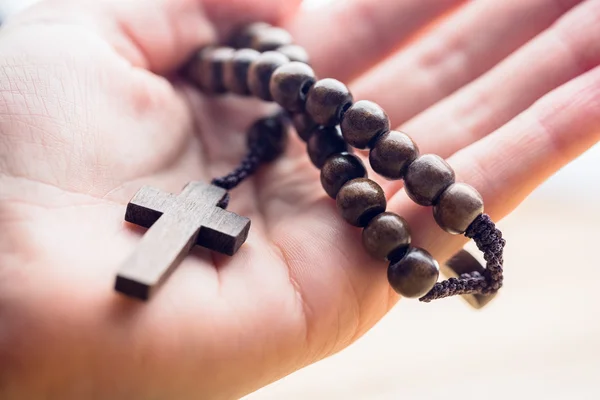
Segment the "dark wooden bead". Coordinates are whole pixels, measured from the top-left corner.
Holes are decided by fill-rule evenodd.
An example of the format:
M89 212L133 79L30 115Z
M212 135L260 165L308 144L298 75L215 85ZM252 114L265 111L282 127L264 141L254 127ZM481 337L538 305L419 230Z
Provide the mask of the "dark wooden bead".
M328 158L332 155L349 151L348 146L341 135L340 130L336 127L316 127L307 143L307 151L310 158L314 165L318 168L322 168Z
M483 199L477 190L470 186L464 183L454 183L444 190L433 209L435 219L439 226L446 231L453 234L463 234L474 220L483 213L484 207Z
M439 265L427 251L419 248L410 248L402 259L390 263L387 273L389 282L391 286L396 292L404 297L411 298L417 298L423 296L431 290L437 281L439 276Z
M310 88L315 82L316 78L313 69L306 64L298 62L290 62L279 67L273 72L270 83L271 98L286 110L292 112L299 112L303 110L307 94Z
M377 136L385 132L389 131L390 123L388 116L380 106L373 102L365 100L361 100L353 104L345 113L341 125L342 134L347 143L356 148L363 149L369 146Z
M264 155L262 159L266 162L273 161L285 151L288 141L288 136L289 127L285 118L279 114L277 115L268 117L257 120L249 129L247 138L249 147L258 142L264 150Z
M411 237L408 223L402 217L390 212L385 212L374 217L368 225L364 229L362 235L363 244L368 252L373 256L380 259L392 259L399 258L405 254L411 242Z
M212 51L212 47L206 47L199 50L195 53L184 67L184 73L187 78L195 85L202 89L201 84L201 70L202 60L207 57L207 52Z
M344 219L349 223L355 226L364 227L376 216L385 211L387 205L385 195L382 189L378 184L371 180L366 178L358 178L348 182L342 186L336 197L337 208Z
M236 51L228 62L224 64L223 79L226 88L233 93L241 95L250 95L250 90L248 86L248 73L250 65L260 56L260 53L252 49L242 49Z
M232 45L233 46L239 49L250 48L256 35L261 31L272 27L271 25L265 22L255 22L248 25L241 27L236 33L233 38Z
M370 164L374 171L385 178L397 180L402 178L408 165L410 165L419 155L419 149L412 139L407 135L401 132L395 131L389 131L380 136L376 141L369 154L369 158Z
M353 179L367 177L367 171L362 161L355 155L348 153L342 153L333 155L327 159L321 170L321 175L320 177L322 185L328 195L335 199L341 187L347 182Z
M270 82L273 72L279 67L289 62L289 60L282 54L272 51L267 51L269 52L262 53L250 66L248 73L248 87L253 95L265 101L273 101L270 91Z
M298 135L303 141L308 142L317 125L312 119L312 118L305 113L297 113L293 115L292 120L293 125Z
M287 56L291 61L303 62L301 63L310 64L310 59L308 54L304 48L298 45L292 44L288 45L282 46L275 50Z
M208 94L219 94L227 92L224 83L224 65L230 61L234 53L234 49L227 47L220 47L216 48L208 47L201 50L196 57L190 64L190 77L198 84L202 91Z
M348 88L341 82L334 79L328 78L317 81L308 92L306 104L306 110L308 113L317 124L325 126L334 126L339 124L343 114L352 104L353 98Z
M455 173L448 163L439 156L431 154L427 154L419 157L408 166L404 178L406 191L409 197L418 204L425 206L429 206L434 204L443 191L455 181Z
M293 40L291 34L284 29L277 27L265 27L267 28L258 29L254 32L251 47L260 52L273 51L280 47L291 44Z

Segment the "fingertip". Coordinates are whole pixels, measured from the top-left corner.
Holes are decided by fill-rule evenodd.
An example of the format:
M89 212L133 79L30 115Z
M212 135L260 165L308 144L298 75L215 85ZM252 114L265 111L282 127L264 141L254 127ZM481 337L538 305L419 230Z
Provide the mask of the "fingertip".
M144 67L154 72L164 74L176 69L187 59L194 50L216 40L216 33L203 8L197 1L183 0L159 2L156 6L141 7L139 3L123 4L116 17L124 35L130 39L143 55L145 59Z
M252 22L262 21L277 25L280 25L292 17L300 7L302 0L230 0L226 1L220 0L206 0L203 2L208 18L213 22L217 28L220 36L224 37L231 34L235 29L241 25Z
M127 8L120 19L122 27L146 56L148 68L154 72L165 73L177 68L197 49L207 44L219 41L225 41L239 26L249 22L262 21L277 24L294 14L302 0L231 0L227 1L217 0L172 0L170 1L158 1L155 7L142 7L139 2L122 7Z

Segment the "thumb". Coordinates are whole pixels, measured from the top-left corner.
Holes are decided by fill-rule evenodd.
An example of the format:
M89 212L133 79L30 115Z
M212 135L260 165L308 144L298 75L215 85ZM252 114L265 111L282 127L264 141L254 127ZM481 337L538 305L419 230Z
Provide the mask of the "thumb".
M229 1L215 0L134 0L129 1L109 0L46 0L28 9L7 22L5 29L15 25L45 22L53 22L83 25L98 32L116 51L133 65L159 73L166 73L177 68L197 48L216 40L217 36L230 34L233 28L241 23L262 20L275 23L289 16L299 6L300 0L233 0Z

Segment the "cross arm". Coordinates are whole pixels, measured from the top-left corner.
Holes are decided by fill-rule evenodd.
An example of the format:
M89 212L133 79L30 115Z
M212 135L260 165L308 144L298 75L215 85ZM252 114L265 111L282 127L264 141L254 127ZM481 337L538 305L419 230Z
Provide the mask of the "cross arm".
M214 208L209 218L206 218L200 229L196 242L196 244L221 253L231 256L237 252L237 251L247 238L251 222L249 218L244 217L220 208Z
M148 186L144 186L137 192L127 205L125 219L128 222L148 228L154 224L162 215L177 196Z

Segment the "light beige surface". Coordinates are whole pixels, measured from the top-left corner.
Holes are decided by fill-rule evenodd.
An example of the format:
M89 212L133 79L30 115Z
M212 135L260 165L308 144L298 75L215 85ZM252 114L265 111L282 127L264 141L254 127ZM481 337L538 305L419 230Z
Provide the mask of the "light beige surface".
M500 224L508 240L506 251L506 284L500 296L481 312L473 311L462 300L452 299L426 305L404 300L375 328L346 351L303 370L250 396L247 400L287 399L464 399L600 399L600 294L597 290L600 284L597 252L600 247L600 210L591 197L577 197L576 193L567 203L556 196L538 196L529 200ZM600 205L600 195L595 202Z

